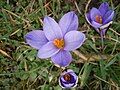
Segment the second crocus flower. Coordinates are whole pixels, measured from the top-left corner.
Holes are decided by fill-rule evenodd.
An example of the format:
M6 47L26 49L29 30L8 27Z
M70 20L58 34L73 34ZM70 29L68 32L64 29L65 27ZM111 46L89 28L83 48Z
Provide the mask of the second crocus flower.
M102 37L105 35L106 31L107 30L109 26L112 22L114 15L114 10L110 9L110 8L107 2L103 2L105 3L102 3L98 9L94 7L85 15L86 19L91 26L95 28L95 29L101 36Z

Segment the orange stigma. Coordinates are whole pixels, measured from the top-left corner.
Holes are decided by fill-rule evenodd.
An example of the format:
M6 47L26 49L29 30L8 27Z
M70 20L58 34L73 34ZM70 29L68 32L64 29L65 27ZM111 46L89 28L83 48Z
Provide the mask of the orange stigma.
M102 23L102 17L98 15L96 15L95 18L96 22L100 23L101 25Z
M71 75L70 74L66 74L62 77L67 81L70 81L71 79Z
M54 39L53 43L57 48L62 49L64 46L64 40L62 39Z

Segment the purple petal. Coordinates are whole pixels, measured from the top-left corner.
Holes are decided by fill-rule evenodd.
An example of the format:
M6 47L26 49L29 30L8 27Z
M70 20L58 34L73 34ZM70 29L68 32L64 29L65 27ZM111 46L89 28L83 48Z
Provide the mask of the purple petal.
M60 77L63 82L66 82L63 77L65 74L70 73L74 73L74 71L70 69L68 69L68 70L63 72L61 75L61 77Z
M48 40L53 40L57 38L58 38L58 39L63 37L61 29L58 24L57 22L56 24L56 21L50 17L46 16L44 19L43 28L45 34Z
M59 85L63 88L69 88L74 87L78 84L76 83L65 83L61 80L61 76L59 79Z
M64 38L65 42L65 45L64 50L68 50L68 51L77 49L78 48L82 45L85 40L85 34L81 33L83 32L75 31L71 31L67 33Z
M72 84L70 83L70 84L66 84L59 81L60 85L62 88L70 88L74 86L75 87L77 84L75 85L75 83L73 83ZM75 86L74 86L75 85Z
M91 21L90 15L91 14L87 13L86 12L85 17L88 23L92 26Z
M44 32L40 30L35 30L33 31L32 31L26 34L25 37L27 44L28 44L32 47L38 49L39 49L45 44L48 42L47 38L45 36Z
M63 50L62 50L53 56L51 58L54 64L56 64L60 66L61 67L65 67L69 65L72 60L72 56L71 56L70 52Z
M53 45L53 42L48 42L48 43L44 45L44 46L39 49L37 57L38 56L40 58L48 58L54 55L59 52L59 49L57 48Z
M90 12L90 16L91 20L96 21L95 17L97 16L95 15L101 16L101 15L100 11L96 8L93 7Z
M105 36L105 34L107 30L108 29L102 29L104 30L100 30L102 31L100 32L102 36Z
M105 2L101 4L99 8L100 13L101 11L101 13L103 17L108 10L109 10L109 6L107 2Z
M69 73L74 77L74 79L77 81L78 78L76 74L72 72Z
M100 35L104 36L106 33L107 29L95 29Z
M105 15L104 18L104 22L103 23L105 24L113 20L114 15L114 11L113 10L109 10Z
M103 24L98 23L94 21L92 21L92 25L94 28L98 28Z
M60 77L59 79L59 83L62 88L68 88L75 87L77 85L78 79L77 75L75 74L73 70L69 69L68 70L63 72ZM66 74L70 74L72 78L72 80L68 81L64 80L64 75Z
M68 70L63 72L62 74L61 72L61 76L62 76L68 73L72 73L70 72L74 73L74 71L70 69L68 69Z
M73 70L69 69L68 68L67 72L65 71L60 75L63 76L68 73L72 76L73 76L73 77L75 81L74 84L76 82L78 78L76 74L75 74ZM68 81L65 81L63 77L61 77L62 82L66 82Z
M100 28L101 30L105 29L109 27L109 25L111 25L113 21L112 21L108 22L108 23L101 26Z
M78 28L78 18L76 14L72 11L70 12L69 12L62 17L59 22L59 25L62 31L63 35L68 32L73 30L77 30Z

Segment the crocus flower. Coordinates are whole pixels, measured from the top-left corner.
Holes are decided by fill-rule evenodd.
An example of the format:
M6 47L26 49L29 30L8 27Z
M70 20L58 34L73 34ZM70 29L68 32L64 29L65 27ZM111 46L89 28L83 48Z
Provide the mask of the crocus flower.
M28 44L33 47L39 50L37 56L42 59L50 58L51 57L52 62L55 64L61 66L59 67L64 67L69 65L72 60L72 57L69 51L70 51L74 50L78 48L82 45L85 40L85 35L81 32L77 31L78 27L78 18L74 12L72 11L64 15L58 23L52 18L47 16L44 18L43 25L43 31L41 30L34 30L28 33L25 37L27 44Z
M59 79L59 85L63 88L68 88L75 87L76 86L78 82L78 78L76 74L75 74L73 70L69 69L65 71L61 74L61 75Z
M108 3L106 2L105 2L101 4L98 9L93 7L90 11L88 11L90 12L85 15L86 19L91 26L94 27L97 32L103 37L105 34L109 26L112 22L114 15L114 10L111 10L109 7Z

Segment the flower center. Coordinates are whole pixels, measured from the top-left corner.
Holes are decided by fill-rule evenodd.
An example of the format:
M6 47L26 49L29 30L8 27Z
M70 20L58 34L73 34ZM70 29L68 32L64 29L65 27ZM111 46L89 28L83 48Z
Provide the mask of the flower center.
M64 47L64 40L62 39L54 39L53 43L56 47L61 49L62 48Z
M71 75L70 74L66 74L63 76L64 80L69 81L71 80Z
M95 17L96 22L98 22L98 23L102 24L103 21L101 16L97 15Z

